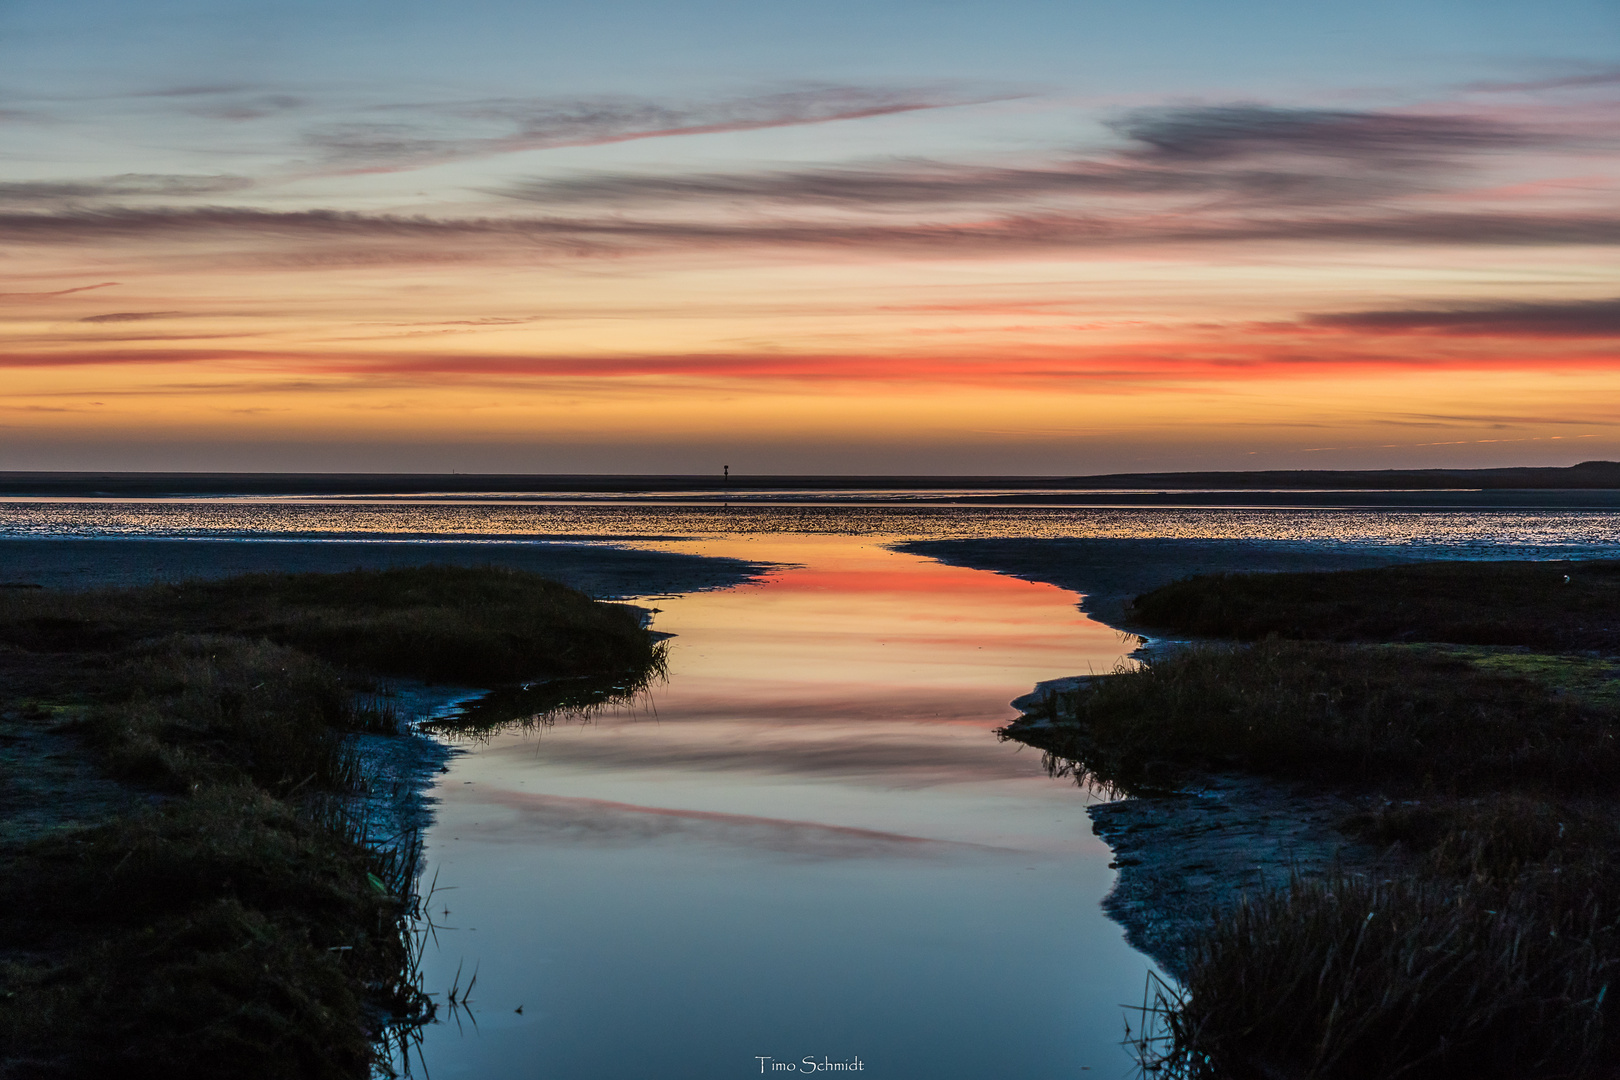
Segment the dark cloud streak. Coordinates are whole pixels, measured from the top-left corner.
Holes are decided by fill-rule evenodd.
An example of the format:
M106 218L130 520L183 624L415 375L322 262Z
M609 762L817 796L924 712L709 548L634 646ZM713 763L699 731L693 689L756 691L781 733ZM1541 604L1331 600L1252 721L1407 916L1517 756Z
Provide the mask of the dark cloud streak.
M35 292L8 292L0 293L0 299L31 299L57 297L116 286L121 282L102 282L96 284L51 291Z
M1531 93L1553 90L1601 88L1620 85L1620 67L1618 67L1533 80L1513 81L1485 81L1470 84L1463 89L1478 92Z
M406 113L409 119L350 122L313 130L306 137L324 169L354 173L400 171L453 161L528 150L594 145L661 137L735 132L875 117L994 100L938 90L898 90L843 86L815 88L726 100L675 105L639 99L606 97L571 101L507 99L466 103L401 105L375 110L380 114ZM467 133L480 126L493 132L482 136Z
M1246 338L1243 328L1234 328L1235 338L1165 340L1134 346L1109 345L1091 349L1061 346L1012 351L1004 347L970 348L960 353L918 352L781 353L764 352L583 355L492 354L397 348L355 352L146 345L135 348L119 339L75 341L76 348L0 350L0 368L35 368L191 366L219 374L222 366L240 361L246 371L279 372L278 386L294 375L308 379L311 392L354 386L429 386L448 381L529 387L548 380L567 388L612 379L634 379L640 388L698 382L830 384L871 383L1004 386L1014 382L1055 385L1143 384L1179 379L1284 377L1322 371L1430 371L1524 370L1527 360L1522 352L1467 354L1402 347L1379 351L1357 341L1343 346L1299 339L1270 343ZM1538 370L1612 370L1615 361L1610 349L1544 349L1533 361Z
M197 209L76 210L53 213L0 213L0 234L12 243L66 244L174 240L236 248L247 242L274 251L277 243L316 247L341 243L352 256L355 242L443 245L458 240L484 245L470 250L494 254L488 242L508 240L520 251L558 255L617 255L681 248L737 249L762 246L951 254L1008 249L1074 249L1177 244L1313 241L1396 244L1605 246L1620 243L1620 214L1521 214L1490 212L1377 213L1298 216L1243 214L1198 217L1145 215L1007 214L961 222L892 224L789 221L729 222L637 220L618 217L507 217L439 218L323 210L279 212L216 206ZM440 245L428 250L435 258L449 255Z
M516 183L494 193L553 206L708 202L817 205L869 209L997 203L1098 195L1180 196L1262 204L1352 205L1415 192L1444 190L1468 174L1474 156L1486 152L1518 152L1557 145L1567 138L1478 117L1296 109L1255 106L1224 106L1136 111L1110 125L1130 143L1114 153L1020 168L956 165L924 160L898 160L857 167L679 175L601 173Z
M1396 186L1382 179L1279 170L1195 171L1133 164L1080 162L1045 168L977 168L913 160L876 167L672 176L603 173L561 179L520 182L493 192L514 199L558 206L597 203L627 205L677 201L747 201L865 207L1013 202L1041 197L1098 194L1147 195L1233 195L1276 202L1341 203L1391 191Z
M230 175L178 175L133 173L95 179L0 182L0 203L70 204L84 201L140 197L170 198L215 195L242 191L255 186L249 178Z
M1475 335L1592 338L1620 338L1620 298L1599 300L1560 302L1512 302L1489 304L1464 304L1448 307L1317 314L1304 319L1305 325L1338 329L1378 332L1425 332L1463 336Z
M158 312L117 312L79 318L78 322L91 323L117 323L176 317L185 314L177 311L160 311Z
M1360 163L1413 162L1462 153L1523 149L1546 143L1546 137L1521 128L1478 117L1407 114L1384 112L1283 108L1254 105L1223 106L1137 110L1108 126L1140 146L1132 154L1143 159L1185 162L1215 162L1280 153L1355 160Z

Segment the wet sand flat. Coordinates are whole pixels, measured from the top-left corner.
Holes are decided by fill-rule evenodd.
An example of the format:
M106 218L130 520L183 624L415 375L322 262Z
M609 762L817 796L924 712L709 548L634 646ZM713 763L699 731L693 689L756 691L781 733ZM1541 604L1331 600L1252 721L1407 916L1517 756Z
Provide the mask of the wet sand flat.
M541 540L523 542L173 539L99 538L0 538L0 586L25 584L71 588L148 585L157 582L264 572L331 572L427 565L497 566L542 574L600 599L698 591L729 587L758 575L766 567L736 559Z

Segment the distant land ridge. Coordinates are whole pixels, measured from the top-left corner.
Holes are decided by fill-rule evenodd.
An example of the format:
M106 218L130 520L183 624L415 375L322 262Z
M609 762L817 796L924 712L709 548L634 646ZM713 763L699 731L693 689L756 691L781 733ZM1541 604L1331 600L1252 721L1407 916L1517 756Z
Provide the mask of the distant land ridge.
M1192 490L1337 490L1544 489L1551 490L1620 489L1620 462L1588 461L1568 467L1517 467L1484 469L1296 470L1127 473L1079 476L732 475L724 481L719 474L653 475L578 474L147 472L0 471L0 496L137 497L232 495L357 495L454 493L658 493L703 490L767 491L1007 489Z

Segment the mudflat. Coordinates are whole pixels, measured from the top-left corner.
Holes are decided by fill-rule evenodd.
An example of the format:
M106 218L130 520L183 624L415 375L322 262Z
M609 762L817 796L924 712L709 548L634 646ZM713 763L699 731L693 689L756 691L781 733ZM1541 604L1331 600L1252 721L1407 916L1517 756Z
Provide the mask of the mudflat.
M332 573L355 569L374 570L426 565L491 566L535 573L601 599L725 588L763 572L763 566L734 559L573 542L566 538L529 538L505 542L451 541L388 538L379 540L311 539L248 540L123 538L0 538L0 586L34 584L52 588L132 586L191 579L209 579L249 573Z

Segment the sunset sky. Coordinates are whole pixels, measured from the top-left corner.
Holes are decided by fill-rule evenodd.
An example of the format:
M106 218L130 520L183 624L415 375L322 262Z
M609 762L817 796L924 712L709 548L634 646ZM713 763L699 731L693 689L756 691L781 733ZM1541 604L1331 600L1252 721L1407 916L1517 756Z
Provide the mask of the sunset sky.
M13 0L0 4L0 468L577 472L1076 473L1181 468L1468 467L1620 458L1620 9L1610 0L1370 0L1366 2L950 0L451 2L329 0Z

